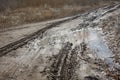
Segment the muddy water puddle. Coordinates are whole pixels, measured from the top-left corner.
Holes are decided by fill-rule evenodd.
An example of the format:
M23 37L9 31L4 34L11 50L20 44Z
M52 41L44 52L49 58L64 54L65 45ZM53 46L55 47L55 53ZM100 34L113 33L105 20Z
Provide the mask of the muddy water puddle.
M87 28L85 29L84 27L83 34L84 35L86 36L82 38L85 40L83 40L94 53L93 53L96 57L96 58L100 59L104 61L106 65L108 65L111 71L113 68L120 68L120 64L119 66L116 62L115 64L112 58L113 56L113 55L107 44L105 38L104 40L104 36L102 36L103 32L102 34L102 29L98 28Z
M104 39L99 33L99 31L93 30L88 30L89 35L88 38L88 42L87 42L89 47L95 51L98 57L102 59L103 57L103 59L107 58L112 57L112 54L106 43Z

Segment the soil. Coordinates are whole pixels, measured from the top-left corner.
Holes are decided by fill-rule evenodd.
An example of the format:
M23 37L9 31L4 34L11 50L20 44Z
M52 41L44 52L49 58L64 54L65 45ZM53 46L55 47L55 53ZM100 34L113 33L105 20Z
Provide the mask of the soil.
M12 50L8 53L5 54L0 57L0 80L120 80L120 64L119 55L118 57L120 48L119 43L120 43L119 32L119 20L120 8L120 4L116 4L116 5L104 7L91 11L87 12L67 21L63 23L58 24L54 23L50 25L54 25L42 32L42 37L39 35L25 44L14 50ZM18 45L17 43L14 47Z

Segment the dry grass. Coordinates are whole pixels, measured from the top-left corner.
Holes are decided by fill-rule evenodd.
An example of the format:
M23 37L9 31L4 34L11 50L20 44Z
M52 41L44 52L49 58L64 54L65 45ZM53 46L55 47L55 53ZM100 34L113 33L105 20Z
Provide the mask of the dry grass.
M0 29L8 28L24 24L32 23L37 22L48 20L53 19L60 18L73 15L83 12L85 12L87 10L95 8L100 6L104 4L98 4L100 5L84 6L72 5L71 7L70 5L59 7L53 7L55 8L48 6L43 6L45 7L41 6L37 7L32 7L18 8L14 10L11 10L9 9L2 13L0 13Z
M73 14L77 12L83 11L84 10L78 7L75 9L75 7L71 8L67 7L69 8L64 7L66 8L44 8L38 7L34 8L30 7L32 8L28 7L30 8L23 8L11 11L9 10L3 14L0 14L0 28L5 28L19 25L24 24L38 22L46 20L58 18L68 16Z

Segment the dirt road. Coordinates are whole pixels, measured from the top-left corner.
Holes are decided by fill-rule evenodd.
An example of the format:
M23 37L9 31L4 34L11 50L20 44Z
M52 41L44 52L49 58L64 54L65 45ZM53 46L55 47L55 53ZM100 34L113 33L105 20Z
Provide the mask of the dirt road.
M119 53L120 48L119 44L120 42L120 38L113 39L116 33L115 32L120 28L118 19L120 19L119 14L120 16L120 4L116 4L114 5L108 6L91 11L75 16L73 16L68 19L62 20L51 24L46 27L39 30L31 35L28 36L20 40L7 45L1 48L0 49L0 80L120 80L120 57L115 57L116 55L120 55L120 51ZM115 41L118 46L116 46L110 45ZM112 22L110 21L115 21L113 25L108 25ZM115 17L116 15L117 19L112 20L112 17ZM118 52L114 52L113 48L115 47L115 48ZM117 34L118 36L119 38L119 34ZM113 26L117 25L116 27Z

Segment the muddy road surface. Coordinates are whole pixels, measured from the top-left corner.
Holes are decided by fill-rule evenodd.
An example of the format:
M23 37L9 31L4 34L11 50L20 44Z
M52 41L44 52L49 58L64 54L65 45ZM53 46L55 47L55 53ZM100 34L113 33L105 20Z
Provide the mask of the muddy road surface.
M75 16L65 20L56 22L44 28L39 30L39 31L20 40L7 45L1 48L0 49L0 80L120 80L120 33L120 4L114 4L109 6L108 6L91 11Z

